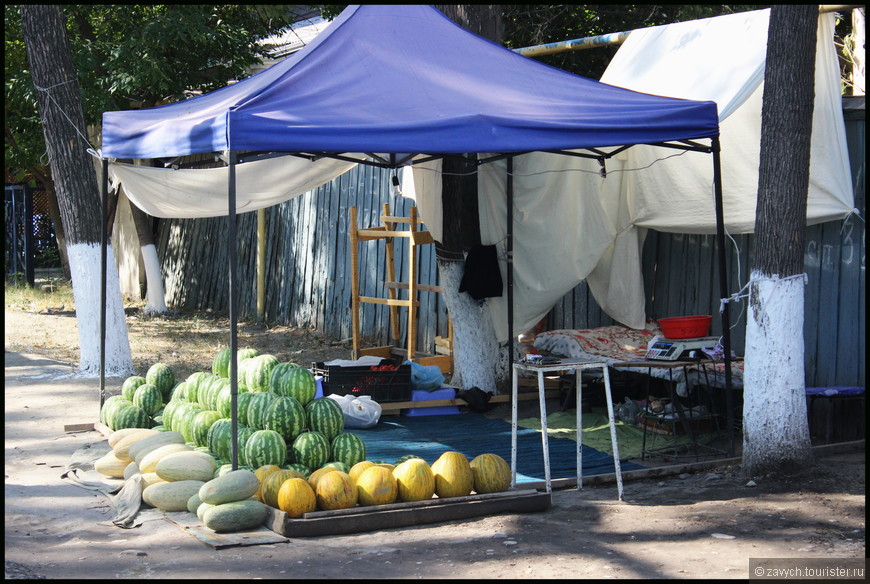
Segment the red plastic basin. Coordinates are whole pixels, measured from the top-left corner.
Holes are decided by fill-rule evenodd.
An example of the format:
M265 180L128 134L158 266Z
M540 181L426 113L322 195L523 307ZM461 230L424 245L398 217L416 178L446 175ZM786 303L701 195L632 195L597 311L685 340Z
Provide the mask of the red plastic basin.
M666 338L671 339L685 339L709 336L712 315L700 315L698 316L691 316L662 318L658 320L659 327Z

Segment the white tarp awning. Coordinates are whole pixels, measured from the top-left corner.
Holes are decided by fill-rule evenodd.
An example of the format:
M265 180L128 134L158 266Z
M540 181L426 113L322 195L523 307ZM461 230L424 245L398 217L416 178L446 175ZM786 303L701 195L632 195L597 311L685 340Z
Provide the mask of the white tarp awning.
M519 333L533 327L563 295L584 279L604 312L632 329L645 327L644 290L640 263L645 227L667 232L715 234L715 216L712 161L709 155L636 145L606 163L607 179L598 178L598 162L534 152L514 159L515 236L514 241L514 332ZM601 81L642 92L690 99L715 101L719 105L725 226L729 234L750 233L754 230L761 129L761 101L769 10L760 10L633 31L610 64ZM834 14L820 14L816 66L815 104L807 217L808 224L841 219L853 211L853 199L840 92L840 75L834 43ZM499 243L503 258L505 228L503 173L481 171L481 236L484 244ZM506 300L495 298L491 303L495 328L500 341L507 340ZM600 245L610 237L610 245Z

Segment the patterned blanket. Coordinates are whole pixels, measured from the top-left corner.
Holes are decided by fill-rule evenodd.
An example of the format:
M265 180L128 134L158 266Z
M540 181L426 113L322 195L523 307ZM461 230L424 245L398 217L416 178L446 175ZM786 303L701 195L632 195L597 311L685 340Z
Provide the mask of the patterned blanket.
M534 341L535 348L542 353L576 359L604 362L610 365L619 362L644 360L648 345L663 334L655 321L648 321L646 328L638 330L619 325L608 326L591 329L567 329L548 331L538 334ZM672 370L643 367L623 367L619 369L650 375L657 378L670 379L672 372L678 395L686 395L689 386L706 385L713 387L725 387L724 371L725 363L708 364L702 365L693 365ZM742 388L743 376L743 361L731 362L732 388Z

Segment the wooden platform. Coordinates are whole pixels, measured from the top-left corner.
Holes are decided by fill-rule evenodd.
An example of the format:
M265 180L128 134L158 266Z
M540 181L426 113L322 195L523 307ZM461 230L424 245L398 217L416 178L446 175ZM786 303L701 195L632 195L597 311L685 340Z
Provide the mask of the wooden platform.
M288 539L265 527L259 527L252 529L228 533L218 533L204 526L195 514L183 510L183 512L164 512L164 519L213 549L221 549L231 547L262 545L268 545L278 543L286 543Z
M446 399L397 402L384 402L380 404L382 407L382 415L399 415L403 409L449 406L466 406L469 404L464 400L458 397ZM491 396L489 403L509 403L512 396L505 394ZM534 392L519 392L518 397L519 401L534 399L538 399L537 387ZM558 389L549 389L545 391L545 398L555 398L559 396Z
M306 514L300 519L289 518L284 512L270 507L265 526L280 535L288 537L310 537L356 533L443 522L495 514L504 512L517 513L545 511L551 505L550 493L540 493L536 490L514 490L506 492L441 499L435 498L424 501L354 508L330 511L318 511Z

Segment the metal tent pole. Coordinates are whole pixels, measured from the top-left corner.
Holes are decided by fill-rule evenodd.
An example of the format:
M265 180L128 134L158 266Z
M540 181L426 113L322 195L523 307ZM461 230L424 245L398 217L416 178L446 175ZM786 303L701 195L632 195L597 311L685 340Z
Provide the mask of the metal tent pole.
M230 268L229 273L229 307L230 329L230 351L229 374L231 389L231 440L232 448L231 462L233 471L238 469L238 409L237 396L238 390L237 353L237 296L236 292L237 280L237 252L236 245L237 233L236 198L236 154L233 150L228 155L228 218L227 222L228 232L228 251Z
M508 306L507 310L508 316L508 367L511 368L514 358L513 302L513 216L513 157L509 156L506 161L507 167L506 185L507 203L507 229L506 246L507 278Z
M713 170L714 187L716 214L716 235L718 254L720 291L720 299L729 297L727 278L725 246L723 200L719 137L712 138ZM722 307L721 316L724 357L724 366L726 398L726 419L728 443L728 456L733 458L735 451L734 426L734 404L732 383L731 364L730 312L729 303L725 302Z
M101 411L105 400L105 354L106 320L107 282L107 267L108 211L108 159L102 159L102 175L101 179L102 195L101 230L101 258L100 303L100 405Z

